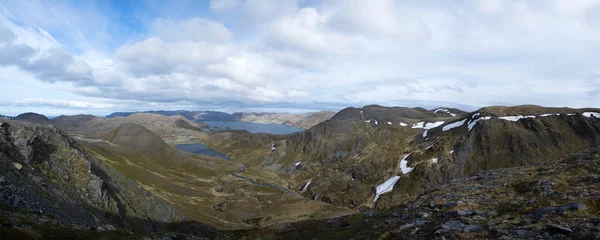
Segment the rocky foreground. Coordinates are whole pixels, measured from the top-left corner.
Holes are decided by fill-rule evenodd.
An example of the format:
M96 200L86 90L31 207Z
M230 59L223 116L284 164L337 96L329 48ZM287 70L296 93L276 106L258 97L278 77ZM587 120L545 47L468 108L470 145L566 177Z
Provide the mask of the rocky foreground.
M542 166L513 168L482 171L469 178L456 179L428 190L414 200L385 211L369 211L351 216L303 222L274 226L268 228L234 232L219 232L213 235L211 239L454 239L600 239L600 148L596 148L575 154L572 154Z

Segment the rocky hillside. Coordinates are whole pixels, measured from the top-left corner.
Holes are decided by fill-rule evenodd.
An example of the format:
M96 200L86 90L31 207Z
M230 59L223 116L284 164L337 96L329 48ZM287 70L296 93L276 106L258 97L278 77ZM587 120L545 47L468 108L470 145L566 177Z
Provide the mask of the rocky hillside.
M166 116L155 114L141 113L137 113L126 117L106 118L97 117L90 115L60 116L52 120L51 123L59 128L72 134L81 135L89 137L94 137L103 134L116 128L125 123L133 123L142 125L146 128L159 135L170 138L174 136L178 137L183 136L189 138L203 138L207 135L201 129L206 126L201 123L193 123L182 116Z
M17 116L16 119L29 122L43 124L49 124L50 122L50 120L45 116L40 114L29 112L28 113L24 113Z
M208 143L212 147L251 164L279 172L295 188L301 190L305 197L341 206L364 209L373 208L386 208L410 200L427 188L451 179L469 176L478 171L509 167L543 164L546 160L600 145L600 121L597 117L599 109L563 109L532 106L506 107L489 107L470 113L461 113L454 116L439 111L414 108L387 108L373 105L360 108L348 108L341 111L332 118L304 132L287 136L277 136L225 133L211 134ZM394 187L375 200L377 193L375 187L399 175ZM270 147L273 142L277 146L272 152Z
M151 234L168 230L175 230L184 227L198 234L212 230L196 223L176 224L187 220L186 218L153 194L89 154L80 144L55 127L22 122L0 120L0 186L0 238L7 239L36 238L92 238L109 229L121 229L110 234L127 235L131 232L138 234Z
M276 124L280 124L300 128L307 129L329 119L334 116L335 112L329 111L319 111L321 112L302 113L298 114L282 113L244 113L240 114L236 119L238 121L260 123Z
M538 160L546 164L530 167L521 167L481 171L468 178L455 179L426 190L413 201L382 211L369 211L350 216L320 220L306 221L236 232L218 232L210 236L211 239L377 239L600 239L600 162L600 147L552 160Z

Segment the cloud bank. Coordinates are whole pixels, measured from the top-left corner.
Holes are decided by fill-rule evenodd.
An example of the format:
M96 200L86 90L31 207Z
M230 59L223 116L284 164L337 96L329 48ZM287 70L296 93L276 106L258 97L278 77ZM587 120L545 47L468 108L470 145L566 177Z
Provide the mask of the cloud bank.
M551 106L600 107L599 62L600 44L600 1L591 0L581 1L558 0L546 1L403 1L379 0L366 2L357 0L309 1L213 0L195 15L180 9L158 13L149 6L132 6L140 12L116 13L101 6L82 9L67 2L51 3L26 1L1 3L0 14L0 72L4 73L0 81L16 81L15 77L27 76L33 80L28 83L49 92L24 94L16 106L43 105L55 108L68 107L113 110L136 110L141 107L235 109L332 109L370 104L434 107L444 105L470 109L487 105L537 104ZM128 29L114 29L121 24ZM1 99L10 102L16 99Z

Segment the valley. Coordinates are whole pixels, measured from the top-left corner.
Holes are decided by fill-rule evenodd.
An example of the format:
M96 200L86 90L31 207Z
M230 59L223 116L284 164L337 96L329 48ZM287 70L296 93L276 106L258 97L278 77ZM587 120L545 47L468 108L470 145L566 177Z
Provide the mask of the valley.
M530 105L511 107L488 107L472 112L443 108L428 110L420 108L370 106L347 108L305 131L286 134L252 133L244 130L224 129L205 131L207 124L200 122L194 123L181 116L168 116L146 113L137 113L126 117L104 118L83 115L58 117L46 122L40 116L31 117L33 123L8 121L2 124L16 133L30 128L33 139L38 131L66 131L57 138L71 141L86 153L85 158L115 172L171 209L181 220L197 223L197 227L155 232L131 228L118 221L110 224L137 234L158 235L169 233L181 236L203 236L210 239L237 238L243 237L301 239L304 231L325 228L312 239L357 237L367 240L374 236L394 239L408 234L417 238L460 235L487 238L494 234L511 234L512 224L488 227L480 218L453 218L452 211L480 211L479 215L495 212L507 217L519 210L500 210L500 205L483 209L483 200L474 200L479 206L462 204L478 194L471 191L461 193L459 198L434 194L441 191L447 195L443 186L460 189L475 184L468 181L474 176L484 176L489 191L486 196L494 198L499 190L485 174L499 172L510 175L520 171L536 172L535 167L547 165L552 171L569 165L570 160L562 160L562 156L583 151L576 158L597 159L592 148L600 146L600 109L548 108ZM572 198L583 202L588 210L572 217L587 216L582 220L567 217L565 221L586 221L595 215L595 201L583 198ZM454 207L426 207L422 201L431 198L457 201L464 209ZM57 178L53 173L33 167L32 174L51 179ZM558 228L537 225L531 236ZM510 179L526 182L534 178L506 177L503 181ZM17 141L18 136L7 134L6 141ZM43 140L43 145L54 146L56 140ZM566 176L551 176L547 181L558 181ZM426 213L435 209L449 214ZM134 216L127 211L117 211L124 216ZM590 176L582 171L571 176ZM130 211L139 212L138 207L130 206ZM30 141L21 143L37 148ZM26 161L21 166L34 166ZM539 200L546 204L556 204Z

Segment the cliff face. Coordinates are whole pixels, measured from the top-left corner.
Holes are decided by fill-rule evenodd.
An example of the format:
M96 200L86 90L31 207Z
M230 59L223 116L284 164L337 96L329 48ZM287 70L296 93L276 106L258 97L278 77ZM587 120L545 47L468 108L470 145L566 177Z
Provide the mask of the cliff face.
M0 121L0 209L9 213L37 218L49 217L69 226L80 229L94 228L109 225L135 232L146 233L164 230L168 223L178 222L186 220L169 206L155 196L124 176L103 164L86 152L78 143L57 128L22 122ZM200 229L209 230L200 226Z

